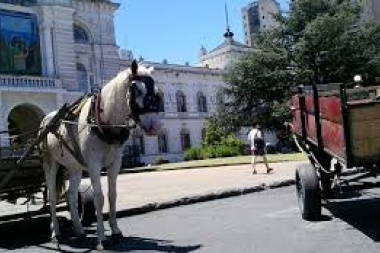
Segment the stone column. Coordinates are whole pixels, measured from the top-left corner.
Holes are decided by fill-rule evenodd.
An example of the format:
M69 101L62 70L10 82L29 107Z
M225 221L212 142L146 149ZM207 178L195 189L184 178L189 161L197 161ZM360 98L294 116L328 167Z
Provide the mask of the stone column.
M52 35L53 27L53 19L51 10L47 7L42 7L38 13L40 15L39 22L39 29L41 45L41 54L43 71L43 75L49 77L55 77L55 67L54 56Z

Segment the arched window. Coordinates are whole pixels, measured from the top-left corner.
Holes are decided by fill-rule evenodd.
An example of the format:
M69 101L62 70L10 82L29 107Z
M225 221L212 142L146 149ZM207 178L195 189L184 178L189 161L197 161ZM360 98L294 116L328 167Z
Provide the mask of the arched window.
M180 133L181 137L181 143L182 151L186 151L187 149L191 148L191 143L189 130L187 129L182 129Z
M168 146L167 135L165 131L162 131L158 136L158 148L160 153L167 153L168 151Z
M187 112L186 103L186 98L183 92L181 91L177 91L176 95L177 105L177 111L180 112Z
M161 112L165 112L165 106L164 93L160 90L159 89L158 94L159 100L158 111Z
M74 42L76 43L85 44L89 44L90 42L89 36L85 29L77 25L74 25Z
M77 81L79 85L79 90L83 92L88 92L89 86L89 82L88 78L87 71L84 65L80 63L77 63L76 70L77 68Z
M131 141L133 146L137 147L140 151L140 153L144 155L145 153L145 147L143 135L140 131L135 130L134 132L133 130Z
M202 92L198 92L197 94L197 98L198 112L207 112L207 102L206 97Z

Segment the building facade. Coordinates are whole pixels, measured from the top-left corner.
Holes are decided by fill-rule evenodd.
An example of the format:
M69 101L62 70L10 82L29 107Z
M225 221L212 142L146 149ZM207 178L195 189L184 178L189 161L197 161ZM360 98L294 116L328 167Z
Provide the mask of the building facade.
M245 43L250 46L254 46L256 37L261 33L277 27L280 25L275 19L273 15L280 13L280 7L279 3L275 0L258 0L250 3L242 9L242 16L244 33L245 39Z
M119 5L107 0L0 0L0 146L9 146L13 140L12 136L22 136L17 140L25 144L35 136L35 132L44 116L50 112L61 107L65 103L70 103L85 93L95 90L103 85L120 71L130 65L133 55L128 51L119 49L116 44L114 30L114 14ZM222 77L225 67L230 65L232 61L247 51L247 47L233 40L229 33L223 44L208 53L202 55L199 66L177 65L165 63L142 62L155 67L154 78L160 91L160 114L162 122L162 130L159 136L145 136L139 129L134 129L125 147L138 147L138 154L134 154L144 163L154 163L160 160L179 161L183 160L183 151L190 147L198 147L201 143L204 132L206 118L214 112L220 89L224 84Z

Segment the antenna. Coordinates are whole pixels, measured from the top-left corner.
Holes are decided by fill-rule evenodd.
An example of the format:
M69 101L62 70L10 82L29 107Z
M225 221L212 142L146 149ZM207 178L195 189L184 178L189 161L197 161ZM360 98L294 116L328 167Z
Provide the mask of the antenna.
M232 40L234 34L230 31L229 22L228 11L226 1L225 3L225 10L226 22L226 26L227 30L224 35L224 37L230 41Z
M227 4L225 1L225 10L226 22L226 26L228 32L230 29L229 25L229 21L228 12Z

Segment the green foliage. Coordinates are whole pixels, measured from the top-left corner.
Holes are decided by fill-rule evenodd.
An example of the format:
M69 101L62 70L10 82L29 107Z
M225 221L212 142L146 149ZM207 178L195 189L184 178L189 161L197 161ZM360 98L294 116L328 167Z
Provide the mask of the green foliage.
M187 149L184 153L184 159L185 161L194 160L199 160L201 159L200 152L201 154L201 149L199 148L191 148Z
M238 61L226 74L224 78L227 84L223 92L229 99L218 107L216 119L226 125L231 125L235 128L251 125L253 119L260 119L266 127L277 128L282 125L284 121L290 117L290 112L287 103L291 94L291 88L299 84L309 85L316 83L351 83L355 74L362 74L364 84L374 84L375 78L380 76L380 26L373 23L366 23L360 17L361 7L349 0L298 0L289 14L285 15L278 15L277 18L281 24L278 28L270 32L264 33L258 38L256 48L249 54Z
M209 118L206 124L206 131L205 136L203 142L203 146L214 146L219 144L224 137L228 135L228 133L226 129L223 125L219 124L216 118Z
M193 148L186 150L184 158L186 161L193 160L201 160L213 158L224 157L230 157L242 155L244 154L244 143L232 135L228 135L227 137L220 137L219 142L214 142L215 145L205 145L200 148Z
M185 155L184 158L186 161L193 160L204 160L214 158L239 156L244 154L244 146L231 146L219 145L217 146L213 146L197 148L192 148L185 151Z

